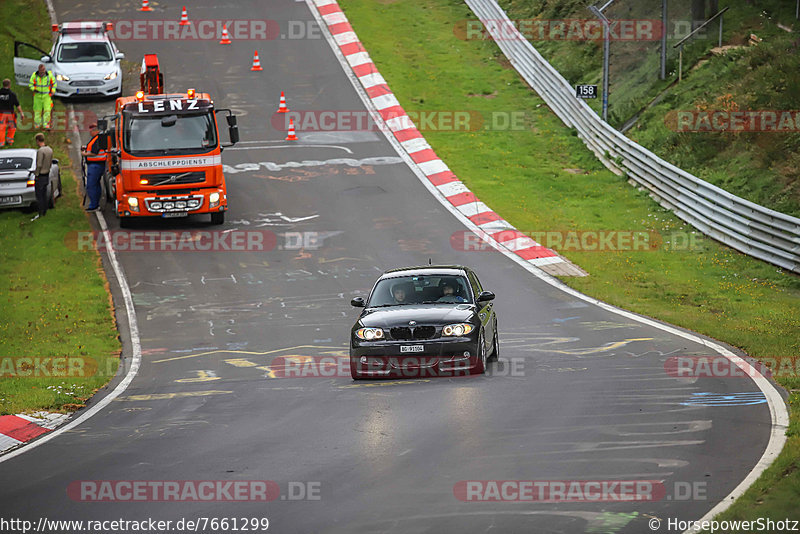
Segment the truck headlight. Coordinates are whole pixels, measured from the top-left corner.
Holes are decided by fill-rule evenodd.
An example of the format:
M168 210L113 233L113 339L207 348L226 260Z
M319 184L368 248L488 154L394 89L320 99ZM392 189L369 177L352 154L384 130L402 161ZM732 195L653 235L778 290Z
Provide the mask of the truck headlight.
M219 192L214 192L209 195L209 207L211 208L215 207L220 204L219 203L220 199L220 195Z
M128 204L132 212L138 212L139 210L139 203L138 198L134 197L130 197L129 199L128 197Z

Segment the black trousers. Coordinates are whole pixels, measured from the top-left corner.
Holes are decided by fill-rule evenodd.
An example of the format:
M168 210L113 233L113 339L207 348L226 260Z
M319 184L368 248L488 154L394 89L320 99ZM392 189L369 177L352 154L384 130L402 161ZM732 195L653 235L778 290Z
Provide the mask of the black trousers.
M49 174L39 174L35 180L35 193L37 201L38 211L39 215L41 216L45 215L49 204L49 199L47 196L47 189L49 182Z

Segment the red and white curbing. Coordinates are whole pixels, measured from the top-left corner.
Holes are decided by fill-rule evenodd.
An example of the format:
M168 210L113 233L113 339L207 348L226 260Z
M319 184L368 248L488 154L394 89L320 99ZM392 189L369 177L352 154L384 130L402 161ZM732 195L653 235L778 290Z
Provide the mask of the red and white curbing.
M8 450L33 439L52 430L65 421L70 415L66 414L43 412L38 412L28 415L21 414L0 416L0 454Z
M498 245L515 254L528 263L552 275L567 276L586 276L587 273L556 252L541 245L515 228L478 199L457 177L437 155L405 112L374 64L352 28L336 0L312 0L337 45L388 128L429 181L451 204L484 232L481 239L494 241Z

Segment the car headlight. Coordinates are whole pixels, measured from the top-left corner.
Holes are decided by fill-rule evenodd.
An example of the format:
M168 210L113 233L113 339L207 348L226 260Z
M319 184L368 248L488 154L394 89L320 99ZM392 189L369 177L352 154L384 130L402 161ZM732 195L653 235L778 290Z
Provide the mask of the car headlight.
M61 74L57 74L55 77L57 81L62 81L66 82L70 81L70 78L68 76Z
M460 337L468 334L474 329L473 325L466 323L459 323L455 324L447 325L443 328L442 333L443 336L447 336Z
M116 70L108 74L104 77L104 80L111 80L115 79L118 75L117 71Z
M381 328L361 328L356 331L356 336L360 339L369 341L383 339L385 334Z

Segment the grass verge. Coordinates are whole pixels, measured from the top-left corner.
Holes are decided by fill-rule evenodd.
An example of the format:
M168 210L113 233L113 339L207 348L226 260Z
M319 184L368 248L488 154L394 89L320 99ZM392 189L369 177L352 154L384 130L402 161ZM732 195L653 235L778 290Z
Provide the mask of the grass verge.
M96 250L77 251L74 245L76 232L91 232L88 219L82 209L76 180L71 168L67 131L44 132L60 164L64 194L42 220L30 221L34 212L18 209L0 210L0 382L0 415L31 412L42 410L64 412L80 408L90 396L116 373L121 348L116 331L107 285ZM21 40L48 50L51 35L45 2L41 0L5 0L0 6L0 19L15 22L0 26L0 78L13 78L13 40ZM20 126L31 123L32 93L26 88L12 83L12 90L17 94L28 120L19 122ZM17 131L14 148L35 147L33 130L22 128ZM54 112L63 113L65 109L61 101L55 100Z
M799 355L800 351L800 278L702 237L648 197L602 166L580 140L556 118L514 71L492 42L460 40L452 29L464 19L474 19L468 7L454 0L419 0L412 2L339 0L353 26L403 107L409 112L468 111L489 117L523 113L525 128L493 131L489 120L473 131L424 131L427 140L465 184L498 213L524 232L606 231L642 231L663 237L660 246L647 250L582 251L556 246L565 256L588 271L589 277L564 279L568 285L606 302L700 332L738 347L767 363L781 357L784 365L776 380L791 392L789 405L796 408L800 402ZM727 518L799 518L796 504L800 499L800 416L795 408L791 414L787 445L778 459L723 517Z

